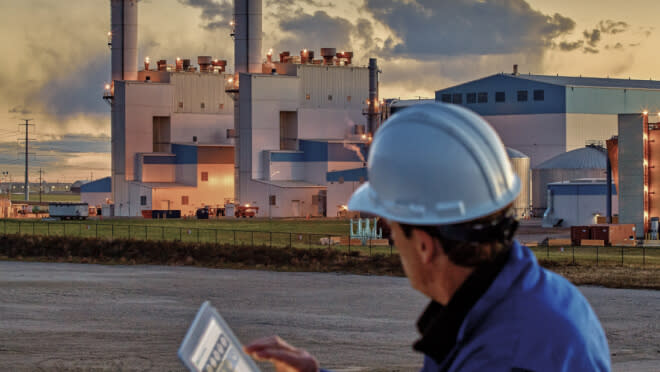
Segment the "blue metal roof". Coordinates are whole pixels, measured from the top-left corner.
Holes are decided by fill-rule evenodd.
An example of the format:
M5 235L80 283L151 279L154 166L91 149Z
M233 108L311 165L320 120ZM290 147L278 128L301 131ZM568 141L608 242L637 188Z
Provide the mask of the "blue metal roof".
M530 80L543 83L564 86L596 87L613 88L647 89L657 90L660 90L660 81L648 80L615 79L607 78L583 77L536 75L521 75L507 75L509 76L521 79Z
M100 179L81 185L81 193L111 193L111 177L107 177Z

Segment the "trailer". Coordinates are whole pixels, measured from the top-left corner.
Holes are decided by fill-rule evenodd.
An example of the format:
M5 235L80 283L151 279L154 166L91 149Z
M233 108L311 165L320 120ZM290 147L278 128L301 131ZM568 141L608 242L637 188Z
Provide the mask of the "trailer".
M49 203L49 214L51 218L57 218L61 220L70 220L68 219L82 220L86 219L89 215L89 207L88 203Z

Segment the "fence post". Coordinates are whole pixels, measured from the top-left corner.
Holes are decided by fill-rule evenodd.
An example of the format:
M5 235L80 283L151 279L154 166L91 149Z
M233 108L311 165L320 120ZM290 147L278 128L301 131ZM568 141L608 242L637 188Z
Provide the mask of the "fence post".
M50 223L47 223L47 236L50 236Z
M311 251L311 240L312 242L311 234L308 234L308 247Z
M251 245L253 249L254 247L254 231L252 231L251 234Z
M35 223L33 220L32 225L32 234L34 237L35 233Z
M645 266L645 245L641 246L643 247L643 266Z
M351 251L351 243L352 239L350 235L349 234L348 241L348 251L349 255Z
M369 239L369 255L372 256L372 239Z
M290 233L290 243L289 247L292 248L292 233Z
M180 226L179 230L180 234L179 233L180 237L179 241L182 241L182 229Z
M597 262L597 267L599 264L599 248L600 247L596 246L596 250L597 250L596 254Z
M111 240L114 240L114 223L112 223L111 226Z
M548 242L547 247L547 257L549 260L549 255L550 245Z
M82 223L79 223L79 237L83 236L82 235Z
M145 225L145 240L148 240L148 225Z
M63 223L63 236L66 236L66 223Z
M165 235L164 233L165 229L164 231L164 226L162 226L161 229L161 240L165 240Z
M200 240L200 228L197 228L197 241L199 244Z
M20 236L21 232L21 223L19 220L18 225L18 233Z
M128 239L131 239L131 226L129 223L128 228Z
M215 233L215 242L217 246L218 243L218 231L216 228Z
M269 245L272 250L272 232L269 232Z
M575 247L576 246L572 245L572 253L573 259L572 257L573 261L573 265L575 265Z
M234 242L234 248L238 247L237 246L236 234L236 230L233 230Z
M621 246L621 257L622 259L621 264L623 267L624 263L624 248L625 247Z
M95 226L95 235L98 240L98 223L96 223Z

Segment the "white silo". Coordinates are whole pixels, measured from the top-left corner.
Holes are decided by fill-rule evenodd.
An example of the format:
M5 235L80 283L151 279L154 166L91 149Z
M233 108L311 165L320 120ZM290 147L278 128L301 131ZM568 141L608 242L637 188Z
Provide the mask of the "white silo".
M111 0L111 24L110 39L112 55L112 80L137 80L138 74L138 0Z
M606 150L600 147L594 146L589 146L578 149L561 154L540 164L532 170L533 189L532 196L533 209L536 216L542 216L547 206L547 185L551 183L567 181L578 179L593 178L605 178L606 174L607 154Z
M507 154L511 162L513 170L519 178L521 183L521 190L519 195L515 200L513 206L516 218L523 218L529 216L530 199L531 177L530 158L526 155L512 148L507 148Z

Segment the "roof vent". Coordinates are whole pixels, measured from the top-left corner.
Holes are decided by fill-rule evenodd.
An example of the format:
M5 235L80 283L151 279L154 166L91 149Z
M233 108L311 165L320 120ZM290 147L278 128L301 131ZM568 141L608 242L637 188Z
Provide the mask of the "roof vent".
M518 66L519 65L515 64L513 66L513 71L512 75L514 76L518 76L519 74L518 70Z

